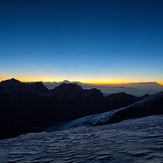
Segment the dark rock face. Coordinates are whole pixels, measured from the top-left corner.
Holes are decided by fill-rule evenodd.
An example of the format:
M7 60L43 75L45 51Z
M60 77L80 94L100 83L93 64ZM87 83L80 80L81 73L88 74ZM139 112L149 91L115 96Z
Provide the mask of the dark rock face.
M58 86L59 87L54 88L54 90L60 92L60 93L63 92L67 93L71 91L79 91L83 90L82 87L77 84L68 84L64 83Z
M2 81L0 84L0 139L4 138L13 137L24 133L41 131L59 122L63 122L71 120L85 116L104 112L131 104L140 98L123 93L113 94L104 98L100 90L95 89L85 90L81 88L78 84L62 84L54 89L53 90L49 90L40 82L33 83L29 84L27 83L23 83L15 79L10 79L12 80Z
M98 90L94 88L95 89L86 90L82 89L82 87L77 84L73 83L72 85L71 83L69 84L64 83L60 85L51 91L53 96L57 97L56 98L68 101L71 100L81 100L97 98L103 98L103 96L101 92L101 91Z
M136 101L141 99L141 98L133 96L134 95L130 95L123 92L119 92L121 93L115 93L108 96L107 95L105 99L109 106L110 103L110 107L114 108L113 109L126 106L132 104L130 103L134 103ZM120 103L121 105L121 106L119 105Z
M83 90L79 85L75 84L68 84L64 83L58 86L59 87L54 88L53 93L56 97L60 99L69 100L76 99L80 94Z
M34 82L36 83L32 83L30 84L31 90L31 91L35 93L36 91L38 93L47 92L48 90L43 84L42 82Z

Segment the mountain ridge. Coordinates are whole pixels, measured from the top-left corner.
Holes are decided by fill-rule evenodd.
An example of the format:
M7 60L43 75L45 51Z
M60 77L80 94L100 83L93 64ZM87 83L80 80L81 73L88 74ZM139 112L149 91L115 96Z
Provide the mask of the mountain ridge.
M104 112L126 106L131 104L140 99L140 97L138 97L124 93L120 93L109 96L103 96L100 90L94 88L88 89L84 89L77 84L71 83L68 84L64 83L57 87L51 90L47 89L41 82L33 83L24 83L18 82L17 86L10 84L18 81L11 79L11 81L5 81L10 83L9 87L3 80L3 84L0 83L0 131L0 138L13 137L24 133L41 131L57 123L68 121L85 116L96 114ZM3 87L4 83L6 87Z
M163 86L160 84L156 82L138 82L125 84L113 85L104 85L90 84L78 82L73 82L67 81L70 83L76 83L83 87L81 88L87 89L96 88L100 90L104 95L108 95L112 93L121 92L126 92L126 93L138 96L143 96L145 94L149 94L151 95L160 91L161 90L163 90ZM62 83L64 83L64 81L62 82L56 82L52 83L48 82L43 82L46 87L50 89L53 89Z
M12 78L12 79L0 82L0 134L0 139L4 138L13 137L24 133L33 132L37 132L42 131L46 129L55 124L63 122L75 120L75 119L96 114L101 114L105 115L105 112L111 111L114 115L111 119L104 123L99 122L95 123L87 123L90 125L99 125L111 123L115 123L127 118L132 118L138 115L144 116L148 116L154 114L162 114L162 101L156 101L152 99L157 99L157 94L152 96L147 94L141 97L134 96L124 92L114 93L104 96L101 91L96 88L84 89L79 85L75 83L62 83L58 86L53 89L47 89L42 82L28 83L24 83ZM132 105L134 103L144 99L148 99L149 103L145 103L141 106L137 106L142 103L137 103L137 105ZM117 112L115 112L115 109L121 108L126 107L126 109L121 109ZM157 110L153 110L154 107ZM163 100L162 97L161 95L161 100Z

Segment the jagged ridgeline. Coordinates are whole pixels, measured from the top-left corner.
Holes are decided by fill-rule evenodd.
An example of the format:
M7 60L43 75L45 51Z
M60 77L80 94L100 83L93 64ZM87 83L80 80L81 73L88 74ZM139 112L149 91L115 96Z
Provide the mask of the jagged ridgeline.
M3 138L13 137L25 133L32 132L36 132L45 130L54 125L72 120L83 117L110 111L130 105L138 101L151 97L152 96L146 95L142 97L138 97L124 93L117 93L109 95L104 97L100 90L95 88L89 89L84 89L77 84L73 83L63 83L55 88L50 90L45 87L42 82L28 83L23 83L15 79L9 79L11 80L2 81L0 84L0 135L1 140ZM161 94L159 99L151 98L150 103L140 106L150 110L141 114L141 110L137 111L135 108L132 116L129 116L132 109L130 106L130 111L126 116L127 109L123 112L119 112L115 118L105 123L114 123L120 121L124 119L130 118L155 114L162 114L163 104L163 98ZM93 125L98 125L101 123L97 123Z

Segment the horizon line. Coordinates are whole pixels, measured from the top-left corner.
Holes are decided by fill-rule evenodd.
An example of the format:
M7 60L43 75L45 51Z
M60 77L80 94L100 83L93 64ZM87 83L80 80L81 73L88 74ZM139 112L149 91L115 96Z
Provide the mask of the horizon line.
M106 82L101 82L103 81L99 82L95 82L97 81L91 82L86 82L74 80L75 81L67 80L68 79L58 81L52 80L54 81L48 80L20 80L16 78L12 78L14 77L6 79L1 79L1 81L0 82L13 79L17 80L21 82L28 83L38 82L47 83L63 83L65 81L72 83L78 83L92 85L101 86L118 85L133 84L139 84L143 83L141 84L148 83L156 83L161 85L162 86L163 86L163 82L151 81L143 81L133 82L135 81L129 82L108 82L110 81Z

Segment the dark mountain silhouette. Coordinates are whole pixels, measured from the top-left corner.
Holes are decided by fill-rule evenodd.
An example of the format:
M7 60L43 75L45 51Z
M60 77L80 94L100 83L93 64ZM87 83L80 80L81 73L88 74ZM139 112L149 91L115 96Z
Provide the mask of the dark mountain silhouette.
M31 82L30 87L33 92L41 93L39 92L47 92L48 90L43 84L42 82L34 82L36 83L32 83Z
M77 96L81 93L79 92L83 91L82 87L76 84L68 84L64 83L60 85L52 90L52 91L57 98L62 99L73 99L77 98Z
M12 79L6 80L1 82L0 84L4 87L8 88L9 87L13 87L23 85L25 84L20 82L20 81L13 78Z
M53 96L54 94L57 98L65 100L76 100L74 99L79 100L95 98L103 98L103 96L101 92L101 91L98 90L94 88L95 89L86 90L82 89L82 87L77 84L71 84L73 83L67 84L64 83L60 85L52 90L50 91L53 92Z
M95 85L91 84L83 83L77 81L71 82L67 80L60 82L45 82L43 83L47 88L52 89L53 89L63 83L67 83L68 84L72 83L73 84L75 83L81 86L82 88L87 89L96 88L100 90L103 94L104 95L108 95L114 92L114 93L121 92L125 92L129 94L131 94L137 96L142 96L147 93L151 95L160 92L158 91L163 91L163 86L156 82L139 82L137 83L119 84L119 86L110 86L112 85L105 86Z
M30 83L23 83L13 78L12 79L4 81L3 80L0 84L1 87L3 87L5 92L10 93L19 92L23 92L32 94L41 92L45 92L49 90L42 84L44 83L38 82L28 84Z
M93 88L88 90L83 88L77 84L73 83L68 84L64 83L55 88L56 89L48 90L41 82L31 83L23 83L15 79L12 79L4 81L0 82L0 139L4 138L13 137L24 133L31 132L36 132L41 131L55 124L94 114L97 114L129 105L140 99L141 98L133 96L125 93L119 93L104 97L101 92L97 89Z

